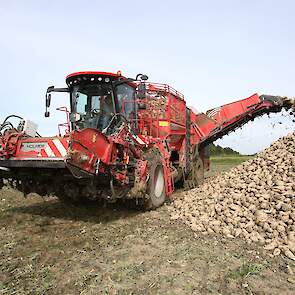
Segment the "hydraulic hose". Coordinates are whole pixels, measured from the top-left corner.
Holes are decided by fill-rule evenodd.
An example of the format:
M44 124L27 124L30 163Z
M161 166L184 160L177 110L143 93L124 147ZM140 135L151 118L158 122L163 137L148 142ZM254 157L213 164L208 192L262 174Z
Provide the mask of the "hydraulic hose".
M7 121L11 118L16 118L22 120L24 120L24 118L20 116L13 114L8 116L4 119L4 120L2 124L0 124L0 136L2 136L2 130L6 128L7 130L16 129L13 124L9 121ZM41 136L37 131L36 134L38 137L42 137Z
M25 119L24 118L17 115L12 114L12 115L7 116L3 122L3 124L9 119L14 117L23 120L21 119Z

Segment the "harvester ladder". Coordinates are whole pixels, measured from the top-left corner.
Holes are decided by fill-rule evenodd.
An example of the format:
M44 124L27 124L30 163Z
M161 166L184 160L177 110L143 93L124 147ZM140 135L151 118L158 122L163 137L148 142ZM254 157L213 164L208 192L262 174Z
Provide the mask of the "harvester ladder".
M174 189L174 183L173 179L171 175L170 165L170 161L169 158L165 158L163 162L165 184L166 192L167 196L171 195L173 193Z
M191 110L188 108L186 108L186 126L185 145L185 173L188 173L191 169L191 130Z

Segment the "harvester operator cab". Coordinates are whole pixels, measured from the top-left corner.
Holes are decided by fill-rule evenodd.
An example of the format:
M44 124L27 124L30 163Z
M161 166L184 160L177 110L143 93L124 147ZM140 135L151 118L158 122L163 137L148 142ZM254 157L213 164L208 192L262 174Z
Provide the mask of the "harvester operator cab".
M67 76L66 81L68 88L59 88L49 87L46 94L46 111L45 116L48 117L49 115L48 109L50 105L51 96L50 92L69 92L71 108L70 113L70 121L72 130L88 128L94 128L99 130L104 133L112 133L112 129L122 121L129 122L136 122L137 111L136 100L136 92L137 84L133 81L143 80L147 80L148 76L139 74L135 79L125 78L118 74L95 72L79 72Z
M73 125L74 129L94 128L101 130L105 129L108 125L115 112L111 86L110 85L96 84L79 84L81 85L74 86L71 92L71 121Z

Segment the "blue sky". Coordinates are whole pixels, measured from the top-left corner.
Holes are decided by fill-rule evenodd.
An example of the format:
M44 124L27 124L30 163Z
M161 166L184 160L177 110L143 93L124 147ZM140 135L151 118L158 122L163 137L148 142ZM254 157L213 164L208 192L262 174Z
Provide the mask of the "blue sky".
M52 112L51 119L44 118L44 94L48 85L63 86L65 76L69 73L82 70L123 71L124 75L134 77L138 72L148 74L151 81L169 84L184 94L188 104L202 111L242 98L247 97L256 92L260 93L295 96L295 21L294 17L295 1L252 1L227 0L219 1L145 1L46 1L2 1L0 3L0 65L1 97L0 119L8 114L15 113L37 121L41 134L53 134L57 132L56 124L64 119L63 114ZM271 119L264 117L248 124L241 130L226 137L217 143L232 147L244 153L254 153L269 145L273 140L295 129L290 118L272 114ZM67 96L55 95L53 107L67 105Z

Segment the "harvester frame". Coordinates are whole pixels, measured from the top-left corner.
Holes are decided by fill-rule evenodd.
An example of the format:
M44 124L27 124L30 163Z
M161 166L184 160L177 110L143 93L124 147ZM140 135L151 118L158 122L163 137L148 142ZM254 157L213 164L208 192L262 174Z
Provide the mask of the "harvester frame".
M210 168L209 152L208 147L210 143L259 116L265 113L280 111L283 107L291 108L294 101L285 97L254 94L248 98L219 107L205 113L196 113L187 106L183 95L170 86L165 84L147 82L147 76L139 74L136 79L124 78L121 73L91 72L77 72L66 77L67 88L48 87L46 94L46 109L45 116L48 118L52 92L70 92L71 111L64 107L58 109L67 114L67 122L59 125L59 136L49 137L40 137L35 130L35 126L24 120L16 127L6 119L0 127L0 184L6 178L24 193L36 192L42 195L55 195L62 199L75 201L85 198L95 199L102 198L112 201L120 198L135 199L144 204L146 208L155 208L163 204L165 198L171 195L175 189L175 184L183 185L189 189L203 183L204 171ZM65 135L61 136L61 127L66 130Z

